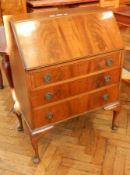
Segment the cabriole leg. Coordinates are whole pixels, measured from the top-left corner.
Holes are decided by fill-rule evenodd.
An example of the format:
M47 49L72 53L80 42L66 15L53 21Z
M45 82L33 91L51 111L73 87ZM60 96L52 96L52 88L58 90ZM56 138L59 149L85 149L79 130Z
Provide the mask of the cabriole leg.
M40 158L38 150L38 140L32 137L31 139L31 143L34 151L34 155L32 159L33 161L33 163L38 164L40 162Z
M116 107L114 110L113 108L113 113L112 126L112 130L116 130L118 127L117 120L119 113L121 109L121 106Z
M48 128L44 128L46 129L40 132L35 134L30 132L30 131L27 125L26 125L29 132L30 137L32 146L34 151L33 162L33 163L38 164L40 162L40 158L38 150L38 143L39 141L43 136L44 135L50 131L52 129L53 129L54 126L49 126Z
M8 81L9 85L11 89L12 97L14 102L14 106L13 111L14 113L17 117L19 122L17 128L18 131L23 131L23 126L21 114L16 108L15 105L16 107L17 101L15 95L14 85L13 82L11 70L9 59L9 56L7 54L3 54L2 59L3 57L2 62L2 67Z
M108 110L114 111L113 112L112 124L112 128L111 126L112 130L116 130L118 127L117 120L119 113L121 109L121 105L120 102L116 102L116 103L111 104L107 106L103 109Z
M4 88L3 83L3 79L2 74L0 69L0 89L3 89Z
M13 110L13 112L17 117L18 120L17 131L21 131L20 132L24 130L23 126L22 117L21 118L22 114L20 112L16 111L15 107Z

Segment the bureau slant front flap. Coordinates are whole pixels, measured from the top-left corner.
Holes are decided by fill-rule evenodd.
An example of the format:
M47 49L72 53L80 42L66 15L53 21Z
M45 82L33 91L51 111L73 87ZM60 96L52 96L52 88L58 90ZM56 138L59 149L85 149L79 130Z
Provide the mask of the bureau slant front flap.
M32 17L27 18L24 20L12 20L11 24L12 24L13 31L15 38L25 69L28 70L36 69L40 67L43 67L60 63L67 62L85 57L89 57L122 49L123 46L118 27L112 12L110 11L93 11L90 13L85 12L83 13L68 13L64 11L64 13L60 13L58 10L59 13L51 14L46 17L41 16L36 18Z

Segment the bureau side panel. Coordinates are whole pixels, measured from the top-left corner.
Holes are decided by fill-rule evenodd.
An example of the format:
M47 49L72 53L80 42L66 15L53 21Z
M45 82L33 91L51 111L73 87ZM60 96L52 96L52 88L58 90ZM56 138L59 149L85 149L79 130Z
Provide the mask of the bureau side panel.
M31 120L31 115L32 117L31 110L31 106L28 95L28 76L24 69L23 65L15 40L12 29L10 23L10 22L12 18L10 15L10 17L8 16L9 17L4 17L4 19L5 31L7 40L9 56L10 60L11 68L13 79L15 92L19 103L20 105L21 110L25 119L30 127L31 128L33 128Z

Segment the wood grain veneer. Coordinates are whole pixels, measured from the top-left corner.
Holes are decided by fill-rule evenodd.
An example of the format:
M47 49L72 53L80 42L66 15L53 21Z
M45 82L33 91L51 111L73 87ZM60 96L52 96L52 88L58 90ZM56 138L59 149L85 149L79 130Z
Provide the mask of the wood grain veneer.
M30 93L30 97L33 108L38 106L47 104L59 100L73 96L90 91L96 89L100 88L104 86L107 86L111 84L118 83L120 79L121 70L119 68L117 69L111 70L103 73L99 73L96 75L92 75L88 77L77 78L73 80L74 79L65 82L61 82L61 84L51 85L51 86L32 91ZM52 95L51 99L47 99L47 95L49 94L53 94ZM112 76L115 75L117 76Z
M101 58L100 54L98 57L97 55L95 60L94 58L96 57L81 59L83 60L79 60L68 63L61 64L54 66L55 65L36 70L30 71L30 79L31 79L30 83L31 88L36 88L38 87L47 85L65 80L70 78L74 78L80 76L84 76L82 75L93 73L98 71L102 71L104 69L108 70L107 69L116 67L120 67L121 63L121 60L122 56L121 52L114 52L112 53L103 55ZM46 82L45 79L45 78L47 75L51 75L51 80ZM108 63L110 59L112 62L112 64L110 66Z
M34 126L35 128L52 123L58 122L75 116L90 110L97 108L112 102L115 101L117 101L119 97L119 86L117 85L108 88L108 87L102 90L94 92L89 94L85 94L74 97L76 98L69 99L65 101L60 101L62 102L58 103L48 106L42 107L38 109L34 109L33 116L33 120ZM103 97L106 93L107 94L109 95L109 99L105 100L104 101ZM52 112L53 114L53 116L50 120L48 117L48 112Z
M45 18L39 18L39 20L33 20L29 22L25 20L26 21L16 22L12 24L13 29L14 28L20 53L21 53L25 69L31 70L40 67L44 67L49 65L53 65L78 59L82 57L96 55L107 52L110 52L117 49L122 48L122 42L120 38L120 33L117 26L114 22L115 19L112 15L112 12L105 12L101 17L99 12L95 13L85 14L78 14L70 15L66 13L60 15L63 17L58 17L58 15L52 15L48 18L44 19ZM112 16L111 18L105 16L108 15ZM109 37L109 36L113 37L114 41ZM106 22L102 23L102 21L103 20ZM105 21L104 18L108 18ZM26 27L29 30L25 30ZM31 59L33 54L33 60ZM37 48L35 47L37 43ZM112 27L108 26L114 26ZM33 35L30 34L33 33Z
M14 85L17 97L22 114L30 134L31 142L35 152L34 162L39 162L38 146L37 143L41 136L46 132L53 128L56 123L79 115L82 113L101 107L105 107L105 109L113 110L112 130L116 128L116 119L118 115L120 107L119 95L120 89L121 72L123 57L123 46L119 30L112 12L99 9L99 10L83 8L79 9L66 10L62 10L58 12L51 12L36 14L29 14L21 16L14 16L4 19L6 28L7 42L10 45L9 49Z

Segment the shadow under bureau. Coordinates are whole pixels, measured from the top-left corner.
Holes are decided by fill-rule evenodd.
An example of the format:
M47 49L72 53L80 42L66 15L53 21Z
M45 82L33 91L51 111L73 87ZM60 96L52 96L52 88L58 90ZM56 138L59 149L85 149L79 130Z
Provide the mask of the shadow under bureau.
M112 12L110 11L88 9L86 8L60 10L57 12L53 12L34 14L28 14L20 16L8 16L4 18L5 27L10 60L14 84L16 94L22 117L27 126L31 140L32 145L35 151L34 162L38 164L39 160L38 147L37 143L41 136L53 128L55 124L60 122L80 115L89 111L97 109L101 107L107 110L113 110L112 130L116 128L116 119L120 109L120 104L119 100L120 88L121 72L123 56L123 45L121 39L119 30Z

